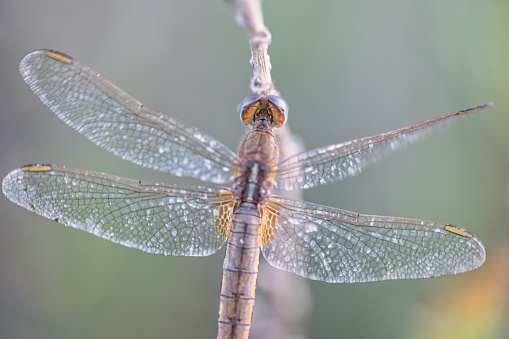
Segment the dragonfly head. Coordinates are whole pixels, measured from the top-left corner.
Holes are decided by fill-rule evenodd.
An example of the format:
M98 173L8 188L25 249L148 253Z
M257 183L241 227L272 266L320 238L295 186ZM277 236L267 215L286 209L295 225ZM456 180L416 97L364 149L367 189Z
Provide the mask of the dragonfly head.
M285 100L278 96L274 95L257 94L253 94L248 96L242 101L239 112L240 118L245 125L254 124L258 115L267 112L271 119L271 125L274 127L281 127L286 123L288 116L288 106Z

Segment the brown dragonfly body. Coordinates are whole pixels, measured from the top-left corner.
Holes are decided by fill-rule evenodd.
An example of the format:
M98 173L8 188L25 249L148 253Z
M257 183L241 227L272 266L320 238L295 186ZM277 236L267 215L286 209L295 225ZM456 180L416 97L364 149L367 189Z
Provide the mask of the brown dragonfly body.
M145 106L94 71L68 55L50 49L29 53L20 63L20 71L27 84L57 116L94 143L120 157L145 167L216 184L232 183L232 188L140 181L97 172L56 165L38 164L25 166L12 171L3 179L2 190L5 196L20 206L59 223L91 233L102 238L150 253L177 256L206 256L215 253L226 243L218 316L218 339L247 338L251 327L260 250L268 262L275 267L310 279L334 283L346 283L400 279L426 278L465 272L479 267L485 261L485 250L481 242L469 231L450 224L421 220L370 215L285 198L271 194L272 186L282 190L305 189L351 177L386 154L445 121L485 108L488 104L457 112L389 132L315 149L279 160L277 143L271 129L284 125L288 116L288 107L280 97L263 93L252 94L244 99L240 111L241 120L251 127L237 155L217 140L188 125Z
M258 269L262 230L263 209L269 198L278 159L278 149L270 122L270 115L263 112L257 115L253 127L241 145L238 156L239 162L236 169L233 196L236 203L233 212L232 228L227 243L223 268L218 321L219 325L218 338L247 338L249 333L254 305L255 291ZM260 110L271 110L268 106ZM269 119L259 119L263 116Z

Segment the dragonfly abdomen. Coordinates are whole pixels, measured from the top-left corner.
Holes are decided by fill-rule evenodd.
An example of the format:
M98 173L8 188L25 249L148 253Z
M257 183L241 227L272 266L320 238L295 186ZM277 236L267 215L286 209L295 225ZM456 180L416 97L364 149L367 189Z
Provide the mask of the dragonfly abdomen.
M228 240L223 268L223 273L220 296L218 327L218 338L224 339L229 338L248 338L254 305L255 291L258 270L260 246L260 233L262 217L257 203L241 202L234 212L232 229Z

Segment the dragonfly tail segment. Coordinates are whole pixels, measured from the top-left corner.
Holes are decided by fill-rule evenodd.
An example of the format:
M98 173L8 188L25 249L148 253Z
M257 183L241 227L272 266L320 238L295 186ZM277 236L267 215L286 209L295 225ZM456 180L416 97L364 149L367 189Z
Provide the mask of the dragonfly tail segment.
M260 248L260 225L262 219L256 204L244 202L235 211L233 217L233 227L227 245L223 268L223 274L221 286L218 321L218 339L232 338L248 339L255 299L255 291L258 271Z

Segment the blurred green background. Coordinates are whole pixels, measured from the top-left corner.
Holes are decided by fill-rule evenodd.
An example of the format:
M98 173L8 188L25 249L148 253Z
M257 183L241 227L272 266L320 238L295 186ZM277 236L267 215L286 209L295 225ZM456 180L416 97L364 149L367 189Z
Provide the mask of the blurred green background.
M495 108L441 129L350 180L304 192L305 200L365 213L400 216L453 223L469 229L483 240L488 254L486 265L474 272L438 279L343 285L309 282L313 297L313 309L302 325L310 338L506 338L509 303L508 263L509 103L509 0L467 1L285 0L264 2L265 21L273 36L270 53L276 85L290 106L290 127L308 149L390 130L493 100ZM222 1L148 1L90 0L85 2L2 0L0 4L0 176L19 166L36 162L62 164L139 179L192 182L137 167L96 147L58 119L32 94L17 72L20 59L33 49L50 48L66 52L91 67L146 104L196 126L235 150L245 132L237 116L237 106L248 92L251 72L246 31L235 23L233 10ZM23 210L0 195L0 338L215 338L219 288L224 250L209 258L174 258L145 254L54 223Z

